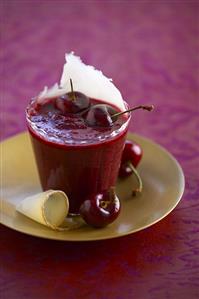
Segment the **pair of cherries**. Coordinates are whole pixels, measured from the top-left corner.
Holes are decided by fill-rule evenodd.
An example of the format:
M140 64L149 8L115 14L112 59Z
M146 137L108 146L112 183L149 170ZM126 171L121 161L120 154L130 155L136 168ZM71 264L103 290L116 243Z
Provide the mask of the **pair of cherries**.
M76 92L72 91L60 97L55 100L55 104L56 108L60 110L63 113L68 113L73 114L80 113L84 114L85 112L85 121L88 126L95 127L110 127L114 124L112 123L118 118L112 118L112 115L116 114L117 111L112 108L111 106L103 104L98 104L91 106L90 99L85 95L79 92Z
M153 109L153 106L137 106L128 110L120 112L116 111L114 108L109 105L105 104L101 104L91 105L90 99L85 95L83 93L74 91L73 88L72 80L70 79L71 88L71 92L67 93L60 97L55 100L55 107L65 114L66 113L74 114L78 113L82 113L83 117L85 118L85 122L88 126L93 127L111 127L118 118L120 116L125 113L133 111L139 109L144 109L150 111Z
M95 194L92 195L84 201L80 208L80 213L85 222L90 225L96 227L103 227L113 222L118 216L120 212L121 207L119 199L116 194L113 186L110 190ZM142 150L140 146L134 142L127 140L123 151L119 173L119 177L123 178L128 176L133 173L137 176L139 183L139 188L133 191L133 196L137 193L142 191L142 185L140 177L135 168L136 168L142 157Z

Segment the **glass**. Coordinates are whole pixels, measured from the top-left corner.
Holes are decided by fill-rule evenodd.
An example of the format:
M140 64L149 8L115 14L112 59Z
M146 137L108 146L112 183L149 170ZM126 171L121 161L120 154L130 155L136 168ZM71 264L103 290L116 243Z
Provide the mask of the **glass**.
M47 190L51 189L64 191L67 195L69 199L69 212L72 214L78 214L80 205L90 194L99 192L108 189L116 184L123 148L130 118L130 113L120 128L114 131L104 141L99 132L99 138L95 143L89 144L79 142L74 144L59 144L52 140L50 140L47 134L41 134L31 121L29 113L30 112L31 104L27 107L26 115L27 123L33 147L40 180L43 190ZM128 109L127 103L126 108Z

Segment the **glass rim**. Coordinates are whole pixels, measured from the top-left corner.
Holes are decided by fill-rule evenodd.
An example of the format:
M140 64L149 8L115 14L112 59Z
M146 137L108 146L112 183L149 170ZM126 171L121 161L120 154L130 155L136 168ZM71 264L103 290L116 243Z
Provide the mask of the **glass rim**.
M30 119L30 115L28 114L28 110L31 106L31 104L36 99L32 99L27 106L25 112L26 110L26 121L28 129L31 135L40 141L51 143L53 144L53 146L65 148L75 148L94 147L99 145L100 144L104 144L109 142L112 140L116 139L121 135L122 135L125 130L127 131L128 129L128 125L130 121L131 117L131 113L129 112L126 113L127 117L125 117L125 121L124 122L120 127L119 129L115 130L112 131L112 135L111 133L110 136L103 140L96 140L95 142L91 143L83 143L79 142L73 143L65 143L57 142L56 140L52 140L49 138L47 133L42 131L35 127L34 126ZM126 109L127 111L129 108L129 104L125 101L123 101Z

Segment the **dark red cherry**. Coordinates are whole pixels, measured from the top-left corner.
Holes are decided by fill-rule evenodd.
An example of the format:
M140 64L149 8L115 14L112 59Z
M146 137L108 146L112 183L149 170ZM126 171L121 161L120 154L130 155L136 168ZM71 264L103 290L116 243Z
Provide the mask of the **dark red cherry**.
M111 106L104 104L96 104L98 105L93 105L89 110L86 116L86 120L85 120L88 126L95 127L110 127L113 125L113 121L111 117L111 115L115 114L117 111L112 108Z
M142 192L143 187L141 178L136 168L140 161L142 157L143 152L141 148L136 142L132 141L126 140L122 156L121 163L119 171L119 177L124 178L129 176L133 173L136 177L138 183L138 187L137 188L132 190L132 194L135 195Z
M119 177L124 178L130 176L133 172L133 170L130 163L128 162L123 162L125 163L121 163L119 171Z
M136 168L142 157L142 155L143 153L141 148L136 142L127 140L126 139L124 149L122 154L121 163L119 171L119 176L122 177L126 177L132 174L133 173L133 169L131 166L131 165L135 168Z
M138 167L137 166L141 159L143 154L143 152L140 146L136 142L128 140L126 140L125 143L124 149L122 155L122 159L121 164L122 164L129 161L133 164L134 167Z
M127 113L140 109L151 111L155 108L154 107L153 105L148 106L144 105L137 106L129 109L125 111L121 111L119 112L112 108L111 106L103 104L98 104L100 105L96 105L92 106L88 113L86 117L86 122L89 126L100 127L111 127L113 124L118 118L119 117L124 114Z
M84 110L88 109L90 105L90 101L88 97L82 93L78 92L70 92L56 99L55 104L56 108L63 112L64 113L79 113L83 111Z
M118 216L120 212L120 202L113 189L112 187L109 191L105 191L98 194L94 194L84 201L80 208L80 214L87 224L98 228L103 227L113 222Z

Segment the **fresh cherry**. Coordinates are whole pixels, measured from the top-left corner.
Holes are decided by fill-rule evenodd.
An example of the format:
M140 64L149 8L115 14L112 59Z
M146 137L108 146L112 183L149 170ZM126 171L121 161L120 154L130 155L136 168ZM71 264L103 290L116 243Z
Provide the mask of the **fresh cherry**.
M67 93L64 95L56 99L55 103L55 107L60 110L64 113L78 113L83 111L89 108L90 104L90 101L88 97L82 93L81 92L73 91L73 86L72 81L70 78L71 88L71 92Z
M136 142L128 140L126 140L125 142L124 151L123 149L121 164L125 164L123 163L130 161L133 165L134 167L138 167L137 166L141 159L143 154L143 152L141 148Z
M103 227L113 222L118 216L120 212L120 202L114 190L114 188L110 188L110 190L106 191L96 194L91 195L90 197L83 202L80 208L80 214L87 224L98 228Z
M113 125L113 121L111 117L113 115L117 112L117 111L112 108L111 106L104 104L96 104L98 105L93 105L89 110L86 116L86 122L88 126L97 127L110 127Z
M135 195L142 192L142 181L139 174L136 169L136 168L140 161L143 153L141 148L137 143L127 140L125 143L125 144L122 156L120 169L119 170L119 177L124 178L129 176L133 173L136 177L138 182L139 187L131 192Z
M88 126L99 127L111 127L116 120L122 115L126 113L131 112L135 110L142 109L149 111L153 110L154 108L154 106L153 105L147 106L143 105L134 107L125 111L119 112L118 113L115 109L108 105L103 104L99 104L91 107L87 114L86 118L86 122Z
M129 176L133 173L133 170L129 162L130 161L122 163L121 163L119 171L119 177L121 178L125 178Z

